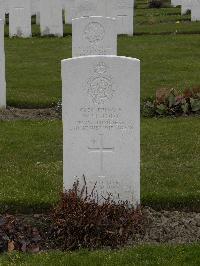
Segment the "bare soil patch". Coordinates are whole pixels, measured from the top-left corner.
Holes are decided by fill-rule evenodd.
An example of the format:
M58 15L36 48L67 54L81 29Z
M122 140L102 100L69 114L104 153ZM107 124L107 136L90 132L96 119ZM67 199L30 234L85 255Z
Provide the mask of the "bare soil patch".
M60 113L59 113L55 107L54 108L34 109L22 109L16 108L8 107L5 109L0 110L0 121L4 121L21 120L49 120L60 119L61 117Z
M173 244L171 243L179 244L199 242L200 240L200 213L194 212L172 211L165 211L167 210L157 211L147 207L143 209L143 213L146 219L147 223L145 227L145 233L143 238L139 239L139 242L150 243L160 243Z

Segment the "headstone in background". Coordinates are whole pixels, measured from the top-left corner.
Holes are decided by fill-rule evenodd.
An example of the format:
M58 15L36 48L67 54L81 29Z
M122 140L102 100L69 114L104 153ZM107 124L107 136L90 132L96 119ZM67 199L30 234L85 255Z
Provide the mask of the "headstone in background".
M182 4L182 0L171 0L171 5L175 7Z
M92 16L106 16L106 0L100 0L102 1L96 0L75 0L75 2L72 15L73 18L87 17Z
M133 26L134 8L134 0L110 0L108 1L113 1L113 3L111 6L113 12L113 18L114 16L117 20L117 24L118 34L124 34L133 35Z
M193 0L192 3L191 16L191 20L194 21L200 21L200 0Z
M37 12L36 15L36 25L40 25L40 12Z
M65 24L72 24L72 12L74 7L75 1L76 0L63 0L64 4L63 2L63 7L65 14L64 12L65 18Z
M134 0L100 0L102 1L96 0L75 0L75 6L72 13L72 17L75 18L84 17L95 16L112 17L117 19L117 33L120 34L127 34L132 35L133 33L133 26L134 4Z
M39 25L40 23L40 15L39 11L40 7L40 0L31 0L31 12L32 16L35 15L36 15L36 24Z
M5 72L5 61L4 44L4 21L0 19L0 108L6 108L6 89Z
M72 53L73 57L83 56L90 55L117 55L117 38L116 19L111 18L99 17L81 17L83 18L73 19L72 22Z
M5 14L9 14L9 8L10 0L4 0L5 12Z
M127 201L135 206L140 203L140 62L136 59L113 56L87 56L62 61L63 115L64 143L64 186L66 189L71 188L76 179L85 176L89 196L95 186L94 193L98 198L100 202L109 197L116 202L120 200Z
M0 0L0 19L1 19L5 21L5 0Z
M9 36L11 37L16 36L25 38L30 37L31 37L31 5L30 0L9 0L10 5L9 8Z
M39 2L41 1L37 0L31 0L31 13L32 17L33 15L37 15L36 14L39 10Z
M41 34L42 36L49 35L54 35L60 37L64 36L63 35L63 28L62 9L62 4L61 0L41 0L40 3L40 28Z

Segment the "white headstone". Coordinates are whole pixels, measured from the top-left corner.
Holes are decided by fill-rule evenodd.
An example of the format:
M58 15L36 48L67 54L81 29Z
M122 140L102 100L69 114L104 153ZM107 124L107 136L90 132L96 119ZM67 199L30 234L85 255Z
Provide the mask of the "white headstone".
M171 0L171 5L175 7L182 4L182 0Z
M106 1L108 0L100 0L102 1L96 0L75 0L75 2L72 17L75 18L85 17L94 16L102 16L106 17Z
M0 0L0 19L3 19L5 22L5 0Z
M37 12L36 15L36 25L40 25L40 12Z
M64 1L63 4L63 8L65 12L65 23L67 24L71 24L72 22L72 14L75 2L75 0L62 0Z
M110 7L111 11L112 17L115 17L117 20L117 24L118 34L124 34L133 35L133 26L134 8L134 0L108 0L113 2Z
M6 89L5 72L5 61L4 44L4 21L2 20L0 20L0 108L5 108L6 106Z
M134 0L100 0L102 1L96 0L75 0L75 3L74 8L72 13L72 17L75 18L93 16L95 16L112 17L117 19L117 33L120 34L127 34L131 35L133 34L133 30Z
M9 20L9 36L11 37L15 36L22 37L26 38L31 36L31 7L30 0L8 0L10 1Z
M40 3L40 28L41 34L42 36L49 35L54 35L60 37L64 36L63 35L63 28L62 9L62 4L61 0L41 0Z
M81 17L83 18L73 19L72 22L72 53L73 57L83 56L88 55L117 55L117 36L116 23L116 19L111 18L99 17Z
M192 3L191 16L191 20L194 21L200 21L200 0L193 0Z
M31 13L32 15L36 15L36 24L39 25L40 23L40 0L31 0Z
M95 186L95 192L100 202L109 196L116 202L120 200L129 202L135 206L140 203L140 61L136 59L113 56L87 56L62 61L63 103L64 152L64 188L71 188L77 177L85 176L89 195Z
M39 5L40 1L38 0L31 0L31 13L32 15L36 15L36 14L39 10Z
M5 14L9 14L9 10L10 0L4 0L5 12Z

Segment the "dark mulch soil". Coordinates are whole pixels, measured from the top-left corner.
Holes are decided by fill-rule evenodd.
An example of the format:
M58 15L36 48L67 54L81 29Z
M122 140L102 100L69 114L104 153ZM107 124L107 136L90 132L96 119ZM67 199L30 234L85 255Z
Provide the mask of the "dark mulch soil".
M140 233L132 239L130 239L129 244L132 245L149 243L150 244L163 243L167 244L171 243L178 244L200 242L200 213L176 211L156 211L150 208L146 207L142 209L145 221L144 226L144 231ZM53 249L60 249L60 247L55 245L55 241L54 237L51 233L51 220L49 215L45 214L35 214L33 215L0 215L0 252L17 250L24 252L32 252L36 253L40 251L45 251Z
M42 120L46 119L47 120L60 119L61 117L60 111L59 113L56 108L32 109L23 109L8 107L5 109L0 110L0 121L19 120Z

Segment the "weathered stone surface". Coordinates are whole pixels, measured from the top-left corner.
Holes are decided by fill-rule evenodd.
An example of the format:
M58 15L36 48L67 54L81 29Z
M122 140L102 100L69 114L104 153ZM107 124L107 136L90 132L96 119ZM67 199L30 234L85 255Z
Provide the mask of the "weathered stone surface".
M65 12L65 23L68 24L72 24L72 14L75 3L75 0L63 0L63 8Z
M22 37L26 38L31 36L31 5L30 0L10 0L9 11L9 36L11 37L15 36Z
M72 17L75 18L84 17L95 16L112 17L117 19L117 33L120 34L127 34L131 35L133 34L133 30L134 0L100 0L102 1L96 0L75 0L75 4L73 9L72 10Z
M87 17L92 16L106 16L106 0L99 1L97 0L75 0L75 2L72 15L73 18Z
M115 17L117 20L117 30L118 34L124 34L133 35L134 29L133 31L133 26L134 8L134 0L110 0L110 5L109 14L111 11L111 15L107 15L110 16Z
M39 6L40 0L31 0L31 13L32 15L36 15L37 13L38 11L39 13Z
M73 19L72 22L72 28L73 32L72 37L72 51L73 57L83 56L88 55L117 55L117 38L116 19L101 17L81 17L83 18Z
M0 0L0 19L6 20L5 19L5 0Z
M41 34L42 36L49 35L54 35L60 37L64 36L63 35L63 29L62 10L62 4L61 0L44 0L40 1L40 28Z
M70 188L78 177L85 176L89 194L95 186L94 192L100 201L110 196L115 201L121 200L128 201L132 204L136 205L140 203L140 62L136 59L113 56L87 56L62 61L63 101L64 150L64 184L65 188Z

